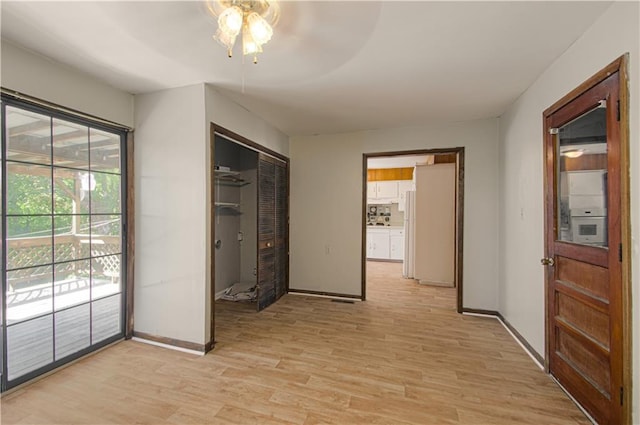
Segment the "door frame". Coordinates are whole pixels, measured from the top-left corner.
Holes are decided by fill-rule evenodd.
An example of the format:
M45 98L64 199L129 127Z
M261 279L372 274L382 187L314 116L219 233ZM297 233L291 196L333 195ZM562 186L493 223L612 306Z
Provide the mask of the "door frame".
M215 347L215 245L215 221L216 217L215 200L215 176L213 172L213 166L215 163L215 139L216 133L240 145L252 150L275 158L286 164L287 178L287 216L290 216L290 159L287 157L273 150L251 140L215 123L210 121L209 159L207 169L207 178L210 185L209 195L210 197L210 209L211 213L207 220L210 227L209 235L210 239L208 246L209 250L210 272L210 284L209 282L210 296L209 301L211 305L210 314L210 331L204 349L205 354L210 351ZM289 292L289 272L288 268L289 262L287 262L285 294ZM288 253L289 247L289 237L290 231L288 221L287 222L287 237L286 244Z
M632 323L631 236L630 187L629 134L628 52L609 64L552 105L543 112L543 127L544 163L545 171L554 158L554 153L550 148L547 118L614 73L619 72L619 95L620 155L620 181L621 259L621 287L622 329L620 333L622 337L622 383L624 390L622 395L622 423L627 423L631 420L632 396ZM554 202L554 189L555 182L549 182L546 170L544 176L545 198L545 223L544 227L545 257L548 257L551 242L548 237L553 228L554 218L547 215L547 205ZM549 339L552 335L548 318L548 301L549 291L547 277L545 272L545 358L544 365L546 373L550 373L550 346Z
M455 236L454 285L456 288L456 309L458 313L463 313L464 309L462 302L463 298L463 254L464 232L464 159L465 147L454 147L452 148L442 148L385 152L363 153L362 178L363 185L362 194L362 209L361 218L362 222L361 267L361 300L366 301L366 284L367 280L366 271L367 254L366 239L367 185L367 171L369 158L391 157L417 155L456 154L455 186L456 190L455 211Z

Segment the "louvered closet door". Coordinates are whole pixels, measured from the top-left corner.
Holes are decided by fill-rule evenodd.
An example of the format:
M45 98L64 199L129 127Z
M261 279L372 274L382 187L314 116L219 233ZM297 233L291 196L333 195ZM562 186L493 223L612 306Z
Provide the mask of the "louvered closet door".
M287 164L274 158L264 155L260 155L258 169L258 180L259 184L258 205L258 312L276 301L286 292L288 275L288 171Z
M258 197L258 285L258 303L257 307L258 311L262 310L272 304L276 299L275 274L275 230L276 208L275 200L276 172L276 167L271 158L266 156L260 155L258 169L258 180L259 184Z
M288 168L279 164L275 168L275 209L276 213L275 230L275 282L276 300L287 292L288 273L288 262L289 258L288 249Z

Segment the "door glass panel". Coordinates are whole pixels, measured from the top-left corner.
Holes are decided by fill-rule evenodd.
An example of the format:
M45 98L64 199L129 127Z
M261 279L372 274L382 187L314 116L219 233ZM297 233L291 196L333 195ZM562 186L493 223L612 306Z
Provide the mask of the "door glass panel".
M11 324L17 322L22 321L51 312L53 307L53 280L52 265L43 266L16 270L7 272L7 323Z
M606 102L602 101L598 106L558 129L558 139L556 155L556 168L558 172L557 187L558 200L557 205L558 229L557 240L586 245L604 247L608 247L607 230L607 151Z
M91 282L91 293L92 299L100 298L120 292L121 269L120 264L120 255L112 255L110 256L105 256L92 259Z
M74 168L89 169L89 127L59 119L53 119L53 164L60 166Z
M51 160L51 117L7 106L6 111L6 115L7 159L10 160L42 164L50 164Z
M47 365L53 361L53 315L48 315L43 317L12 325L7 326L7 362L8 376L9 380L19 377L34 370Z
M101 171L120 174L120 139L117 135L103 131L91 129L90 134L90 159L92 171Z
M92 332L92 343L95 344L112 336L122 332L121 323L121 314L122 310L121 303L121 295L119 294L113 296L95 301L92 304L91 314Z
M58 360L90 346L90 307L88 303L80 306L61 311L55 313L55 359Z
M88 302L90 299L90 260L83 260L81 261L73 261L60 263L55 266L54 299L54 307L56 311L75 305Z
M105 214L120 213L121 180L120 175L100 173L90 173L91 185L90 197L91 201L91 214Z
M7 162L7 214L12 215L22 215L51 214L52 209L51 190L51 171L50 167L40 166L18 163Z

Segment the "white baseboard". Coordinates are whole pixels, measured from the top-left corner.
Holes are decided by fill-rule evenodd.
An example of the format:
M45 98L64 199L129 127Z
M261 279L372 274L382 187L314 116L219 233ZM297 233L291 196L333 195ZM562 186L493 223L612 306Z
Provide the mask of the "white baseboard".
M133 337L132 340L138 342L156 346L160 347L174 350L196 355L203 356L205 353L198 351L180 347L174 346L175 345L166 344L137 337Z

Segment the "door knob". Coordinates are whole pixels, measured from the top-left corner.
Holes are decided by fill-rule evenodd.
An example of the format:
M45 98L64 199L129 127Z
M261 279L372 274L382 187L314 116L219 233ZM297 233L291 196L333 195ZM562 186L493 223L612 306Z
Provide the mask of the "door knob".
M272 247L273 243L272 245L272 242L267 242L266 245L266 247Z
M542 265L549 266L554 266L555 262L553 258L552 257L548 257L546 258L542 258L540 261Z

